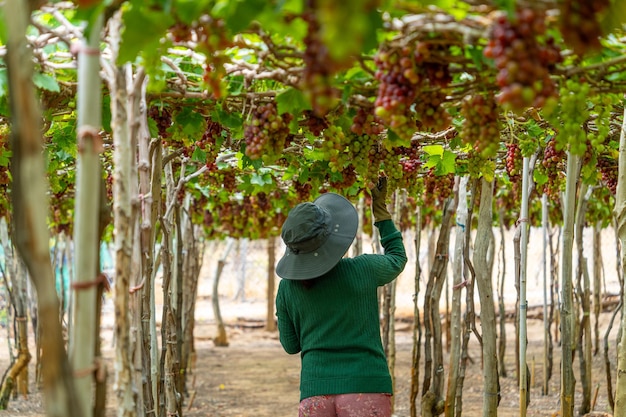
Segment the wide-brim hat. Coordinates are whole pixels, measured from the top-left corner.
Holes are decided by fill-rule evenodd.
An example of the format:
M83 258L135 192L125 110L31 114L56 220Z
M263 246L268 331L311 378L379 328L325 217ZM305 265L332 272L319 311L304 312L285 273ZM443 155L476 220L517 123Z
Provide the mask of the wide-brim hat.
M332 269L342 258L354 240L358 225L358 217L357 212L353 204L343 196L333 193L325 193L312 202L300 203L291 210L282 228L281 237L286 245L286 249L276 268L276 272L281 278L293 280L305 280L320 277Z

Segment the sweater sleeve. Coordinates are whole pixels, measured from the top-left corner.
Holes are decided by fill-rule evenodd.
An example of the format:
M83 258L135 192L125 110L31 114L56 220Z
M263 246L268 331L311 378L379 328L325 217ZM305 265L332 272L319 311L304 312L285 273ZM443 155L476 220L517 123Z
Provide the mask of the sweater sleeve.
M378 285L384 285L392 281L403 271L407 261L406 251L404 246L401 232L396 227L392 220L383 220L374 224L379 229L381 244L384 250L382 266L386 273L378 274L379 279Z
M301 351L301 347L299 338L295 329L294 324L289 315L284 298L284 288L280 285L277 293L276 302L277 325L279 332L279 340L285 351L289 354L294 354Z

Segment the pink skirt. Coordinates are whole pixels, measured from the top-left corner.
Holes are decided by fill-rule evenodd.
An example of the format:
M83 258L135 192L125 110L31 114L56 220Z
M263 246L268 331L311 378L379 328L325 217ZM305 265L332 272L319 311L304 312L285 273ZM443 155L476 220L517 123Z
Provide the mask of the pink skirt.
M391 394L381 393L359 393L355 394L325 395L309 397L302 400L299 407L299 417L391 417Z

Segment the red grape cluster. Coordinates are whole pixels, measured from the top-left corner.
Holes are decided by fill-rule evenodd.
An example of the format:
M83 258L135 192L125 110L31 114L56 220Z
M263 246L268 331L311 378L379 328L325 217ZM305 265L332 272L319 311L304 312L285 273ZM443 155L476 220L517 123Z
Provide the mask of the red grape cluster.
M302 112L305 117L305 124L308 129L314 136L319 137L322 133L329 125L327 118L318 116L314 111L310 110L306 110Z
M288 113L278 115L276 103L270 102L256 107L252 113L251 121L245 126L244 135L246 146L245 154L252 159L258 159L263 157L264 161L272 161L281 155L290 132L289 125L292 119L292 115Z
M606 12L610 5L610 0L564 0L560 2L560 19L559 21L560 31L566 44L572 47L575 53L581 56L588 52L592 52L600 50L602 46L600 42L600 38L603 34L601 22L601 15Z
M332 106L337 97L337 93L333 88L331 84L333 74L340 69L339 65L331 56L328 48L324 43L322 39L321 26L314 7L302 13L303 20L308 24L307 29L307 33L304 39L305 49L303 58L304 62L304 69L302 77L302 81L303 90L308 93L314 111L317 115L321 116L325 115Z
M544 38L546 33L545 13L527 8L522 8L517 10L514 16L510 19L505 15L500 16L496 21L492 29L488 46L484 49L484 56L495 59L495 65L498 70L497 83L501 90L497 100L502 104L507 104L515 111L522 111L531 106L541 108L547 99L556 95L556 87L554 82L550 77L550 71L562 58L559 51L552 38L548 38L544 44L538 40Z
M221 82L226 74L224 66L229 60L228 56L225 51L233 45L229 35L227 26L223 19L215 19L206 14L200 20L196 28L198 48L197 46L198 51L205 53L207 61L204 67L203 81L206 83L210 90L214 99L219 99L225 95L225 85Z
M414 52L415 62L422 67L425 76L429 81L431 85L443 88L448 86L453 79L450 72L448 63L444 61L446 57L450 55L449 45L438 42L433 42L421 41L416 44ZM440 61L438 57L444 57Z
M355 184L358 178L356 171L353 165L349 164L341 170L341 180L333 178L329 178L329 185L336 190L340 192L350 187Z
M360 107L353 119L353 123L350 130L357 135L362 135L364 134L372 136L377 136L384 132L384 128L383 121L373 113L373 109L365 109Z
M417 86L422 80L422 76L417 71L410 47L405 47L399 50L381 50L375 57L375 62L377 66L376 77L380 83L375 105L375 114L399 136L403 139L410 139L416 130L414 117L410 108L417 96Z
M168 138L172 135L167 131L172 125L172 117L171 113L167 107L159 106L151 106L148 110L148 116L156 122L157 127L159 135L162 139Z
M616 162L604 157L599 157L597 163L598 169L600 173L602 182L610 191L614 196L616 193L618 178L618 168Z
M521 178L523 166L523 159L520 147L516 142L506 143L507 150L505 159L506 161L506 170L512 182L518 182Z
M430 206L441 205L448 198L452 195L454 184L454 174L451 173L446 175L439 176L435 174L434 168L431 168L423 178L424 184L424 204Z
M460 111L464 119L460 134L464 143L472 145L475 151L485 158L490 158L495 157L499 149L500 141L500 128L498 107L496 102L492 96L488 95L473 95L465 98L462 103Z
M298 202L304 202L310 200L311 196L312 185L308 182L301 182L298 180L293 181L293 186L296 192Z
M543 192L552 200L559 201L561 192L564 187L565 174L564 173L566 157L565 151L561 150L557 150L556 140L552 137L547 144L544 150L544 156L542 161L541 168L548 178L547 182L544 186Z
M223 143L225 130L220 123L207 119L205 131L201 139L194 144L206 153L206 166L213 170L217 169L215 162L220 150L222 143Z

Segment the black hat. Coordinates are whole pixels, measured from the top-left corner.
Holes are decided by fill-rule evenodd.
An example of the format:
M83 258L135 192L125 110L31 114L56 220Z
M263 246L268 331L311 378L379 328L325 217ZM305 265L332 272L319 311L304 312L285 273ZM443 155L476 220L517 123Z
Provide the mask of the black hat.
M281 278L295 280L305 280L319 277L332 269L344 255L355 238L358 224L358 217L357 212L352 203L342 196L334 193L324 193L313 202L300 203L290 211L282 229L281 237L286 245L286 251L278 263L276 271Z

